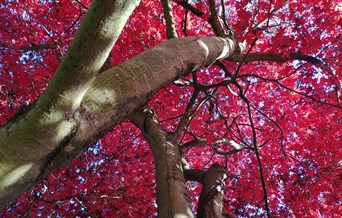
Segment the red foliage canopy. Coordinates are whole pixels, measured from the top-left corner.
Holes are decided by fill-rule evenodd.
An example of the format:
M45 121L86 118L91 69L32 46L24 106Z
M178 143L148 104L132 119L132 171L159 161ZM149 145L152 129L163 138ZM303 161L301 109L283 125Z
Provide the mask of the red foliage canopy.
M245 57L244 63L227 60L221 63L235 78L237 84L219 85L230 78L219 66L213 65L181 79L182 83L169 84L152 97L148 105L157 113L163 127L169 131L174 131L194 92L194 84L206 86L198 95L192 109L192 118L179 144L183 144L199 137L208 139L208 144L190 149L185 155L192 169L204 169L216 161L227 167L229 174L225 199L226 210L241 217L265 216L265 187L271 215L285 217L322 216L326 217L342 215L341 195L342 179L342 113L341 94L342 74L340 66L342 60L341 49L342 4L338 0L258 1L237 0L233 1L216 1L216 10L220 16L221 23L229 25L240 42L246 42L246 52L257 61ZM125 120L71 164L53 173L45 180L21 196L0 213L3 217L12 217L27 214L31 216L84 217L89 215L95 217L154 217L156 212L155 174L153 160L150 150L137 128ZM90 0L28 1L5 1L0 2L0 114L0 124L4 125L18 110L32 103L42 93L66 51L89 5ZM112 51L110 61L113 66L167 39L161 1L143 1L133 14ZM209 1L202 0L185 7L182 1L175 1L173 12L179 37L215 35L208 21L210 14ZM213 145L217 138L233 140L247 149L231 155L223 155L232 148L221 144ZM195 203L199 195L199 184L189 181L188 186ZM259 163L255 153L254 145L258 146L265 186L262 186Z

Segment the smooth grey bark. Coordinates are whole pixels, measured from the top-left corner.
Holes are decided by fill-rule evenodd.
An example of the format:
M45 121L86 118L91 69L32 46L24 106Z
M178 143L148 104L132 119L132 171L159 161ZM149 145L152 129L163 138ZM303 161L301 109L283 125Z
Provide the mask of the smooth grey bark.
M146 109L143 111L135 111L130 114L129 118L140 130L149 144L153 154L155 162L156 175L157 193L158 217L168 218L177 217L194 217L191 206L191 199L188 193L184 178L181 160L181 154L175 138L174 138L163 129L159 123L157 116L150 110Z

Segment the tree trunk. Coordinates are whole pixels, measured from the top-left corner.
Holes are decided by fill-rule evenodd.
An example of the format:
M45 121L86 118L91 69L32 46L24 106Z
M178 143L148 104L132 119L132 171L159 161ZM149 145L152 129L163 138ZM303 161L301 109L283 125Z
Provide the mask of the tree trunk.
M227 176L226 168L222 166L215 162L207 171L201 170L193 170L195 169L190 170L187 166L184 166L184 175L185 179L192 181L196 181L202 184L202 188L198 204L197 217L200 218L218 218L227 217L232 218L234 216L224 210L224 197L225 181L228 177Z
M228 38L210 37L173 39L162 43L117 66L97 75L109 52L118 31L109 31L109 27L113 21L106 23L110 16L117 17L117 12L126 18L120 19L119 23L124 23L139 1L131 1L115 3L113 7L99 1L94 1L93 6L89 10L85 19L76 36L67 56L56 72L54 77L45 92L40 98L32 109L19 118L0 129L0 207L4 206L11 200L58 168L68 163L87 146L89 146L126 117L130 112L144 104L152 94L168 83L203 66L211 64L217 60L223 59L231 56L237 46L235 40ZM87 38L87 33L97 26L92 25L97 22L102 28L93 32L91 38ZM103 42L104 51L95 48ZM82 46L82 40L87 40L88 45ZM94 49L90 54L93 61L89 61L89 50ZM107 16L99 16L106 12ZM109 38L114 40L108 44ZM104 20L101 24L97 19Z
M157 190L158 217L168 218L177 217L194 217L191 206L191 200L186 186L182 168L181 155L176 140L161 127L156 116L152 111L146 109L142 112L132 112L129 117L134 124L138 126L147 141L151 147L155 162Z
M216 163L214 163L204 175L201 180L202 185L202 189L199 200L198 207L197 218L222 218L225 213L223 204L224 190L225 185L224 182L227 178L226 168Z

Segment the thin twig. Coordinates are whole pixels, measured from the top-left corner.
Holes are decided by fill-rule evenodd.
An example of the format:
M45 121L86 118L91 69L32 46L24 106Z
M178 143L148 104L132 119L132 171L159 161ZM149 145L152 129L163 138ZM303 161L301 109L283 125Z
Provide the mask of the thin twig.
M78 0L75 0L77 3L81 5L84 9L88 10L88 7L83 4L83 3Z
M226 36L226 35L222 30L220 24L218 22L218 17L216 11L216 5L214 0L209 0L210 11L210 15L209 22L212 27L214 31L217 36Z
M191 114L192 108L195 103L199 93L200 92L196 89L195 89L189 102L185 111L185 112L183 116L180 120L179 125L178 124L176 131L172 134L174 134L176 138L178 138L181 132L184 128L188 122L191 117Z
M189 7L188 0L186 0L185 9L186 10L185 13L183 21L183 32L185 36L188 36L187 31L187 22L189 10Z
M248 98L243 94L243 90L241 86L237 83L234 84L239 88L240 92L240 98L242 98L245 102L247 105L248 114L249 120L251 126L253 138L253 145L255 152L259 168L259 171L261 179L263 191L264 193L265 209L268 217L271 217L270 212L268 201L268 198L266 184L264 177L263 169L261 161L261 158L258 150L257 139L256 129L255 128L251 110L251 105Z
M197 9L186 1L176 1L175 3L181 6L187 10L188 10L194 14L199 17L202 17L205 13L202 11Z
M282 84L279 80L286 78L284 77L285 78L276 79L272 79L263 77L258 75L249 74L239 75L240 78L246 76L248 76L258 78L263 80L264 81L273 82L280 86L281 87L287 90L295 93L299 95L303 96L321 104L327 105L333 107L340 109L342 109L342 107L341 106L326 102L323 101L315 98L314 97L309 95L305 93L300 92L290 88Z

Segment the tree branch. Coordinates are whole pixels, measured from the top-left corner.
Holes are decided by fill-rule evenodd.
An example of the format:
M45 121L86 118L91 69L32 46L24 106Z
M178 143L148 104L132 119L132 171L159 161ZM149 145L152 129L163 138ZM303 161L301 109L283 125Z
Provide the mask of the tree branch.
M22 50L27 51L32 51L44 49L55 49L56 47L56 45L54 44L36 44L32 43L30 44L32 45L28 46L21 47Z
M227 59L227 60L239 62L243 61L245 63L253 62L258 61L263 61L278 62L282 63L293 60L304 60L313 64L317 64L322 62L317 58L311 56L303 55L302 53L298 52L296 53L292 53L287 56L281 55L282 54L270 53L252 53L248 54L244 59L245 54L239 54L235 55L230 58Z
M308 94L297 91L293 89L282 84L279 80L281 80L287 77L287 76L283 78L277 79L272 79L263 77L258 75L249 74L245 74L240 76L241 77L249 76L251 77L255 77L261 79L265 81L272 82L276 83L276 84L285 89L292 92L305 97L312 100L312 101L320 103L320 104L329 105L329 106L341 109L342 107L339 105L326 102L322 101L321 99L317 99L312 96ZM341 88L337 85L336 84L338 90Z
M178 36L176 30L174 19L172 11L172 1L170 0L161 0L164 11L165 21L166 21L167 35L168 39L174 38L178 38Z
M53 159L72 141L80 127L80 113L79 108L84 95L92 84L98 72L102 66L124 26L128 18L140 0L128 1L108 1L94 0L78 31L71 45L68 53L54 75L44 93L37 101L33 108L25 113L14 122L10 122L0 130L0 206L4 206L7 202L38 181L44 176L48 167Z
M181 131L183 131L184 128L188 122L191 116L192 112L192 108L195 103L199 93L199 91L196 90L196 88L188 104L184 113L184 114L180 120L180 121L175 132L173 133L177 139L180 135Z
M75 0L78 4L82 6L85 10L88 10L88 7L83 4L83 3L78 0Z
M205 172L201 179L202 186L202 190L200 195L197 214L198 218L210 218L214 217L218 218L222 218L225 213L223 204L223 200L225 184L225 180L228 178L226 168L222 166L217 163L214 163L207 172Z
M255 129L253 118L251 109L251 105L249 99L244 95L242 87L237 83L234 84L238 87L240 93L239 94L240 98L244 100L247 106L249 121L251 126L253 138L253 145L255 152L258 164L260 176L261 178L262 186L264 194L265 209L267 214L267 217L271 217L268 201L268 196L267 192L266 183L264 176L263 169L262 165L261 160L260 154L258 149L257 140L256 127Z
M215 0L209 0L210 11L210 15L209 22L211 25L214 31L217 36L225 36L226 34L222 31L221 27L218 22L218 17L216 11L216 7Z
M219 138L212 142L211 144L214 151L218 154L228 156L236 153L246 149L251 149L242 146L231 140L228 140L224 138ZM208 144L208 140L204 138L198 138L196 139L183 144L180 148L181 152L183 154L189 150L194 147L202 146ZM229 146L234 148L234 150L227 152L225 152L219 151L217 147L214 146L220 144L221 144Z
M140 0L130 1L130 3L124 1L106 1L94 0L81 24L67 54L59 67L55 73L46 90L37 103L37 107L40 107L40 114L43 110L50 110L52 103L54 110L62 110L67 109L68 113L72 113L78 108L85 93L90 86L98 72L103 65L108 55L120 34L128 18L134 9L138 4Z
M185 217L194 217L191 208L191 200L186 187L183 173L181 167L181 154L178 149L177 142L173 137L169 137L168 133L162 128L155 113L147 108L140 110L136 110L130 113L129 118L141 131L151 147L155 162L156 173L158 214L159 217L174 217L178 215L182 215Z
M175 3L181 6L190 11L194 14L199 17L202 17L205 13L200 10L197 9L186 1L176 1Z

